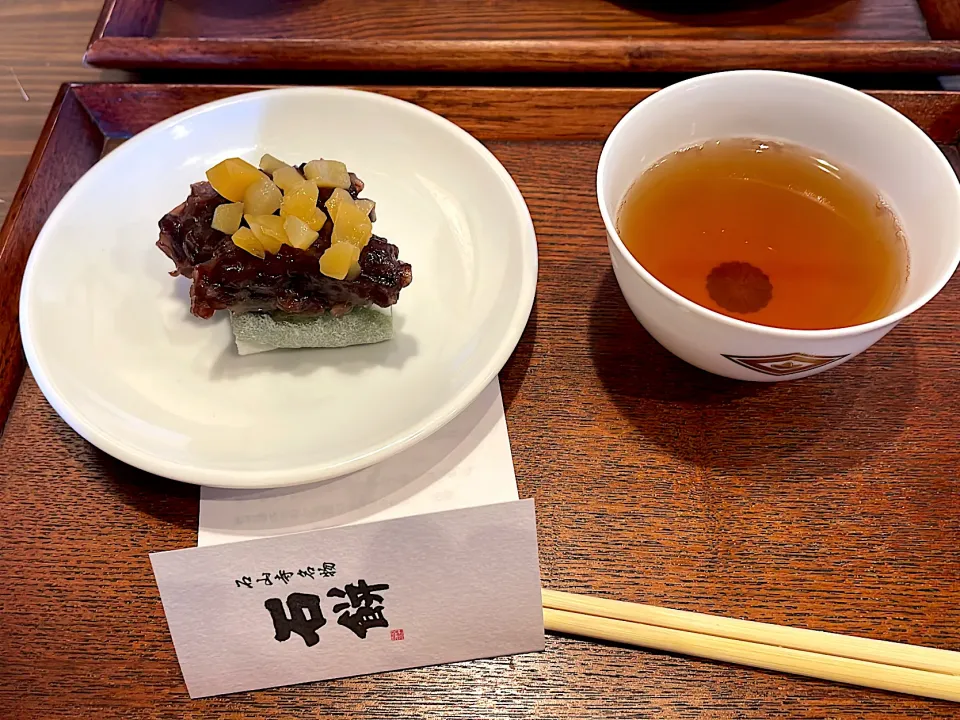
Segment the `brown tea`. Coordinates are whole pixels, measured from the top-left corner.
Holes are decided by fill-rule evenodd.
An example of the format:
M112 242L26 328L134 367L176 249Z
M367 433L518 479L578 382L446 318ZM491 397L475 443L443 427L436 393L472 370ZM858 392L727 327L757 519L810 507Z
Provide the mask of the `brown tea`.
M767 141L725 138L671 154L643 173L627 193L618 215L618 231L628 250L654 277L689 300L726 315L758 324L793 329L823 329L844 327L877 320L894 308L908 275L908 252L896 218L872 187L852 172L802 147Z

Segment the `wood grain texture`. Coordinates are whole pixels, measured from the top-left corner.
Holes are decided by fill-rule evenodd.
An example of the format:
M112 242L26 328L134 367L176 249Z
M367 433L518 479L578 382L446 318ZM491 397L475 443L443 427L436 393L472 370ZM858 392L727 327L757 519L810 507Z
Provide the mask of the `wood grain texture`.
M127 74L114 71L105 72L82 67L81 59L88 39L102 5L102 0L1 0L0 5L0 224L9 210L13 197L60 85L66 81L124 78Z
M66 85L61 90L42 132L13 202L0 230L0 428L1 432L22 376L24 364L19 331L18 308L21 279L34 241L50 213L66 192L100 157L103 146L103 135L89 114Z
M86 168L84 120L86 114L74 99L62 106L62 122L47 114L60 85L67 77L79 80L101 77L104 73L82 68L80 60L86 37L100 7L99 0L4 0L0 5L0 226L15 203L20 207L19 217L9 219L12 227L4 234L7 240L0 250L0 268L12 268L11 272L3 272L0 281L0 428L9 406L10 397L4 390L16 390L22 370L22 355L19 351L16 311L20 283L11 283L17 268L21 270L33 238L62 189L53 185L50 169L38 166L39 155L28 165L32 150L43 129L40 145L59 154L76 142L76 155L67 155L62 180L67 184ZM35 193L13 197L25 172L28 179L40 176L47 178L47 184ZM21 194L29 189L29 185L21 185Z
M538 88L486 87L469 89L470 103L464 103L458 87L424 88L378 85L355 87L396 97L425 107L466 128L479 139L520 140L593 140L606 137L628 109L656 91L643 88ZM112 136L127 136L137 133L170 116L201 104L240 93L261 90L271 86L138 84L75 84L74 89L105 134ZM960 138L960 93L912 91L870 91L871 95L895 107L940 143L953 146Z
M604 135L645 91L611 91L392 88L390 92L442 111L482 138L515 178L532 212L540 247L539 295L523 338L500 376L521 496L536 498L543 579L550 587L692 610L960 650L960 443L955 429L960 403L960 360L955 345L960 329L960 282L955 278L939 296L861 357L817 377L772 385L737 383L701 373L665 352L639 327L622 299L609 267L592 182ZM549 637L545 653L190 701L184 690L146 554L196 543L197 489L156 478L114 461L85 443L57 417L27 374L0 442L0 608L0 718L148 718L451 717L474 718L853 718L955 718L957 706L565 637ZM238 89L121 86L113 89L89 86L75 89L93 116L119 135L157 117ZM883 95L906 110L943 143L957 138L960 99L952 95Z
M86 56L89 63L105 67L176 68L215 67L233 69L270 68L357 70L646 72L694 72L748 67L823 72L960 72L960 35L941 32L940 19L951 15L951 9L937 14L938 42L933 42L917 0L752 0L736 2L641 2L598 0L493 0L468 5L458 0L369 0L361 6L351 0L326 0L320 3L297 0L243 0L227 4L210 0L166 0L154 36L113 31L108 21L100 38L94 37ZM925 10L934 10L955 0L925 0ZM148 3L152 0L112 0L115 10L125 3Z
M918 0L920 6L925 17L928 30L933 39L946 39L955 40L960 38L960 3L952 1L934 0Z
M334 36L359 40L407 39L466 39L512 40L520 38L548 40L643 37L668 39L673 38L809 39L816 38L880 40L928 40L923 16L915 0L782 0L690 2L672 0L668 2L573 0L486 0L468 11L458 0L420 0L413 2L373 0L373 5L360 10L352 0L326 0L320 3L297 0L238 0L227 5L216 0L165 0L157 35L171 37L206 37L321 38Z
M240 40L177 38L117 38L97 40L85 56L88 63L103 67L170 68L185 69L214 68L224 70L272 69L399 72L408 70L446 72L701 72L738 69L774 69L820 73L921 72L947 74L960 72L960 43L943 41L918 43L804 40L787 43L751 40L593 40L556 41L504 40L386 40L361 44L340 38L320 41L300 39L248 39Z
M163 0L106 0L101 17L94 31L94 38L100 35L113 36L151 36L156 30L159 23L163 4Z

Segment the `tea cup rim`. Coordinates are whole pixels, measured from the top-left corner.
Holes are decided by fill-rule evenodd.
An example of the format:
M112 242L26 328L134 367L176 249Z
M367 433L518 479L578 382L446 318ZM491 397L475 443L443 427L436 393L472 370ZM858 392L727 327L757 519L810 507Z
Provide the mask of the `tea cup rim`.
M918 298L902 308L870 322L838 328L818 329L793 329L764 325L728 316L698 304L673 290L660 281L639 262L627 248L620 237L615 221L607 210L606 193L603 181L606 166L612 155L619 138L637 118L676 94L689 91L693 87L706 83L721 82L733 76L750 77L779 78L783 82L802 84L853 97L892 117L906 132L919 136L924 146L935 153L931 158L952 179L953 193L960 209L960 180L947 159L929 136L914 123L894 108L864 92L827 80L797 73L766 70L734 70L705 74L684 80L659 90L640 101L619 120L604 142L597 169L597 198L602 218L608 234L629 267L654 289L682 307L696 314L737 329L756 331L771 337L815 340L848 337L880 329L900 321L925 305L942 290L960 265L960 224L957 228L958 239L954 246L952 259L946 263L940 274ZM617 208L623 199L617 198Z

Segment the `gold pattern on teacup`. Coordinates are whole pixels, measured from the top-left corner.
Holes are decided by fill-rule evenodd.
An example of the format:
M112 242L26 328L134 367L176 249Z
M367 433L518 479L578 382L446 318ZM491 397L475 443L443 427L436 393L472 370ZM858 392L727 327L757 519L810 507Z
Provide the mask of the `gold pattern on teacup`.
M735 363L752 370L765 374L775 376L785 376L811 370L844 359L848 355L830 356L821 356L802 353L791 353L786 354L767 356L737 356L724 354L723 356Z

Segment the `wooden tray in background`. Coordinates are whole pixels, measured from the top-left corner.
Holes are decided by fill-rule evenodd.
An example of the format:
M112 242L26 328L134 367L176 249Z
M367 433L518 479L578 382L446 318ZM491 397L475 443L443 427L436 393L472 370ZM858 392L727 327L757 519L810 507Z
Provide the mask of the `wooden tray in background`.
M936 298L862 356L814 378L768 385L732 382L700 372L669 355L635 322L613 279L595 196L595 169L603 141L621 115L651 91L614 89L392 88L379 90L420 104L453 120L485 142L515 178L532 211L541 253L537 303L518 348L500 374L520 494L536 498L543 581L550 587L706 612L960 650L960 443L956 432L960 408L960 279L954 278ZM184 109L244 90L225 86L79 85L62 89L0 235L0 398L14 403L0 441L0 659L0 708L19 720L56 717L108 720L146 717L281 718L646 718L761 717L956 718L955 705L563 637L549 636L545 653L386 674L191 701L185 693L147 554L196 544L198 489L137 472L92 448L56 416L23 366L16 324L16 298L26 256L47 215L70 186L106 151L146 127ZM878 97L909 115L940 144L957 167L960 95L944 93L877 93ZM129 242L154 243L153 234Z
M697 72L741 68L762 68L831 73L960 73L960 4L955 0L494 0L486 2L459 0L323 0L107 0L84 60L91 65L120 68L321 69L338 70L443 71L615 72L620 71Z

